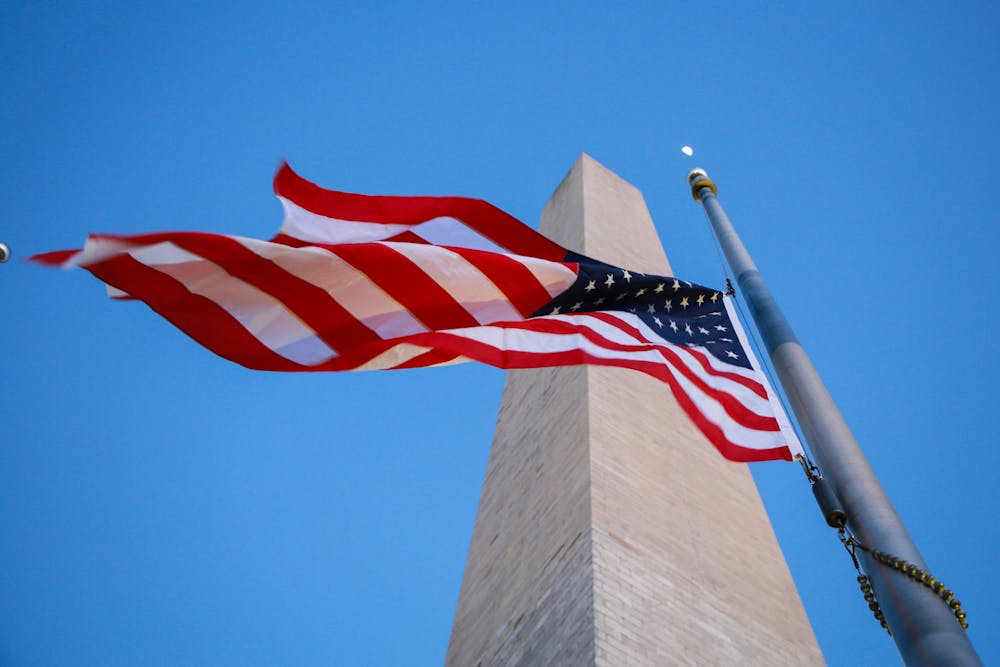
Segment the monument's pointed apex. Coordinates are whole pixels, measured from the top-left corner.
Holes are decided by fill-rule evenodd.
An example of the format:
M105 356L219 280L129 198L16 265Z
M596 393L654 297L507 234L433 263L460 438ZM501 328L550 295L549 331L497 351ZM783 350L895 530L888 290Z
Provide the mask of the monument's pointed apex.
M540 231L568 248L602 261L647 273L671 275L671 270L641 192L636 188L586 153L581 153L543 209Z
M575 161L570 171L584 165L591 166L595 166L610 173L615 175L616 178L620 178L611 170L590 154L585 152L581 152Z
M579 155L576 161L578 163L583 162L587 162L596 164L600 165L601 163L595 158L588 153L584 151L579 154Z
M564 178L570 178L574 176L584 177L584 173L590 174L595 168L598 172L603 172L624 183L628 184L616 174L592 156L585 152L581 152L574 162Z

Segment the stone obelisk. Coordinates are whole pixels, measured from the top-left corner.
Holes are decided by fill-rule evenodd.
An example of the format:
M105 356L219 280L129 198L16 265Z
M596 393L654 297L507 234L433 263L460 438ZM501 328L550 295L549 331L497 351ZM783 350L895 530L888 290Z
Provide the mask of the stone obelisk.
M445 663L454 667L486 667L496 665L637 666L688 665L819 665L823 659L747 466L723 459L681 412L666 385L635 371L592 366L509 372L506 383ZM586 155L581 155L543 210L539 229L565 247L613 264L648 273L673 275L640 192Z

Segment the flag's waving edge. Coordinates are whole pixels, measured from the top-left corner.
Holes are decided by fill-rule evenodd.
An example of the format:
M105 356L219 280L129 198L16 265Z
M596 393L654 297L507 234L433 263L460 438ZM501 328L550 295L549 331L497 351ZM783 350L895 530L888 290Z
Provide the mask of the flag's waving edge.
M759 380L766 390L776 419L790 454L793 459L799 456L805 456L804 448L778 395L768 379L767 374L754 353L751 345L734 306L733 297L726 296L724 304L737 337L746 353L752 367L757 373Z
M202 345L223 357L252 369L283 371L332 371L428 367L474 360L505 369L587 364L630 368L653 376L668 385L683 410L725 457L738 461L789 459L802 449L748 345L737 317L720 292L675 279L632 272L571 253L485 201L455 197L374 197L325 190L304 180L283 164L275 178L275 190L286 211L280 233L270 241L196 232L170 232L131 236L91 235L82 249L34 256L33 261L61 267L82 266L105 283L113 297L140 299Z
M324 189L302 178L286 164L281 164L274 180L274 190L285 210L285 218L279 234L271 240L292 245L315 244L323 245L391 241L458 247L562 261L565 249L495 206L483 200L460 197L397 196L370 196Z

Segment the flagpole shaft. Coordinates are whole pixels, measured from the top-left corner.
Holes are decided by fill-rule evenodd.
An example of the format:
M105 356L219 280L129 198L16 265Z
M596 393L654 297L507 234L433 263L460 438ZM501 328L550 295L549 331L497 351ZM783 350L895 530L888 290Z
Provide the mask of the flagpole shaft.
M718 200L716 187L703 170L693 170L689 176L692 193L702 204L770 355L773 365L821 474L831 483L847 515L849 528L865 546L893 555L927 571L927 566L828 392ZM926 587L873 560L869 554L862 552L861 556L896 645L906 665L982 665L981 661L963 629L957 622L946 603Z

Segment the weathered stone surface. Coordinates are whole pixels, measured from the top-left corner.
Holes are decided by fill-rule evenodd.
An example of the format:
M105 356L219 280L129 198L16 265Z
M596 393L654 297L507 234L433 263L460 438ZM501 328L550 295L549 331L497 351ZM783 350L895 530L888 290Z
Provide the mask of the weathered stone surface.
M747 466L725 461L682 414L666 386L639 373L617 369L580 367L510 372L506 383L446 661L455 667L499 665L808 665L824 663ZM609 262L649 273L672 273L640 192L583 154L543 210L541 230L567 247Z

